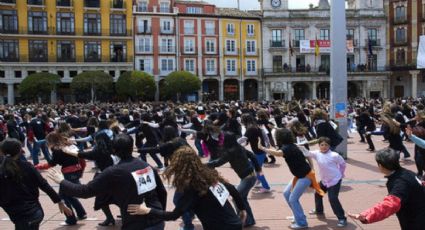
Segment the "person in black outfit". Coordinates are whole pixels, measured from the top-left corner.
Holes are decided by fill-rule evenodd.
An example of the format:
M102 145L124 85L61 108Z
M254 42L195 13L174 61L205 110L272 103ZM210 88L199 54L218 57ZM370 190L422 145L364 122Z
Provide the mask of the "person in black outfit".
M237 112L233 107L226 112L228 118L224 126L223 131L228 131L234 133L238 138L241 137L241 126L237 119Z
M329 122L328 119L328 114L324 111L320 109L316 109L313 114L315 127L317 136L317 138L324 136L324 137L328 137L331 141L330 149L333 151L335 150L337 146L341 143L343 139L332 126Z
M247 217L245 222L244 227L255 225L255 219L248 201L248 197L250 190L254 187L256 180L256 173L261 175L261 168L258 163L256 157L252 152L247 150L239 144L237 143L236 134L229 132L225 132L224 137L224 151L220 158L209 162L206 164L210 167L218 167L228 162L230 163L231 167L237 174L241 180L239 185L236 188L240 194L245 204L246 209L247 213Z
M72 215L72 211L65 206L58 195L55 191L40 174L29 162L20 160L21 150L21 144L19 140L7 138L0 145L0 205L8 215L11 220L15 225L15 230L38 230L40 224L44 217L44 213L41 205L39 201L39 189L46 193L54 203L58 204L60 212L68 215Z
M67 148L63 148L62 151L75 157L81 158L94 161L98 169L93 178L95 178L103 171L108 167L113 165L112 152L112 145L111 138L105 132L101 132L96 135L94 139L95 143L93 150L87 152L83 151L77 151ZM112 201L110 196L100 195L96 197L94 207L95 210L103 209L102 210L106 216L106 220L98 224L101 226L115 225L115 221L110 210L109 205Z
M45 128L46 124L40 119L41 115L41 113L40 112L37 116L34 114L29 126L31 130L34 135L34 141L33 152L31 152L32 158L34 165L40 164L39 163L38 154L41 148L43 155L48 162L51 158L48 148L45 141L46 134L45 132Z
M53 169L49 171L49 177L60 185L60 191L70 196L88 198L102 194L110 195L120 208L122 219L122 229L127 230L137 230L141 229L150 230L160 230L164 229L164 222L150 215L142 217L138 216L131 216L127 211L128 204L140 204L144 203L149 207L155 208L161 210L165 209L166 205L166 191L160 178L157 172L145 162L132 157L134 140L127 134L118 134L113 141L113 146L114 154L121 159L119 164L107 168L100 174L86 185L75 184L64 180L63 175L59 172Z
M379 169L388 179L386 186L389 194L385 197L383 201L368 209L359 214L349 214L349 216L360 221L365 224L369 224L383 220L396 213L401 229L406 230L419 230L424 229L425 223L425 190L420 180L416 177L415 173L400 166L398 152L388 148L378 151L375 158L378 165Z
M149 215L166 220L175 220L187 210L192 209L202 223L203 229L208 230L238 230L242 229L242 224L241 219L245 218L246 214L244 203L237 190L230 184L220 177L217 171L209 168L203 164L195 152L191 147L185 146L178 149L172 156L170 165L163 174L168 179L178 192L183 192L183 196L179 201L173 211L169 212L156 208L149 208L142 204L137 203L133 203L128 206L128 212L132 215ZM241 218L236 214L228 199L230 194L232 196L240 212Z

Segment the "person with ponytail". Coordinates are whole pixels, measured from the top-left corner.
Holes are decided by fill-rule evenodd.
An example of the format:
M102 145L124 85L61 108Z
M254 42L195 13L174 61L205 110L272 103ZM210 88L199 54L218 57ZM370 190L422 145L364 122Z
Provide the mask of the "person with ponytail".
M0 143L0 205L8 215L11 220L15 225L15 230L37 230L44 217L44 213L41 205L39 201L39 189L46 193L54 203L58 204L60 212L66 215L72 215L72 211L66 207L60 197L40 174L29 162L20 160L22 146L20 140L8 138Z

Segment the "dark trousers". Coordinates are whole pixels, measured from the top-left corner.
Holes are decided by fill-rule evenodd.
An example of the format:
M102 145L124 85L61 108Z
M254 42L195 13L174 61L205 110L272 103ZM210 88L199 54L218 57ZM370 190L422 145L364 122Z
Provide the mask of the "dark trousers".
M16 221L14 222L15 226L15 230L38 230L41 223L44 217L44 214L42 208L40 207L37 211L33 213L33 215L27 217L21 220Z
M373 135L368 134L370 135L365 135L366 140L369 146L369 149L375 150L375 147L371 137Z
M322 184L322 181L320 181L320 186L323 191L328 193L328 196L331 207L334 213L337 217L339 220L344 219L346 219L344 210L338 198L342 180L340 180L337 184L328 188ZM322 197L316 193L315 194L315 207L317 212L323 212L323 197Z
M194 214L192 210L187 210L183 213L182 218L184 225L183 229L186 230L194 230L195 228L192 222L192 220L194 216ZM173 202L176 207L177 205L177 204L182 197L183 195L184 194L180 192L176 192L174 193Z
M66 206L72 210L74 208L79 218L86 216L86 212L84 208L77 198L73 197L71 197L62 193L59 193L59 195L64 201ZM76 184L80 184L81 172L76 172L72 173L68 173L64 174L64 178L69 181ZM73 216L66 216L66 220L65 222L70 225L72 225L76 224L77 220L75 214L71 215Z
M423 151L424 150L420 150L416 145L414 151L415 153L415 157L414 155L415 162L417 169L418 173L417 174L418 176L422 176L425 168L425 158L421 151Z
M363 129L357 129L359 135L361 140L361 142L365 142L365 136L364 138L365 134L365 130Z
M156 163L158 168L162 168L163 166L163 164L156 154L157 153L149 153L149 154L155 162ZM145 147L156 147L156 143L148 143L148 142L144 144L143 143L142 148ZM147 158L146 157L147 153L142 153L141 152L140 157L143 161L147 162Z

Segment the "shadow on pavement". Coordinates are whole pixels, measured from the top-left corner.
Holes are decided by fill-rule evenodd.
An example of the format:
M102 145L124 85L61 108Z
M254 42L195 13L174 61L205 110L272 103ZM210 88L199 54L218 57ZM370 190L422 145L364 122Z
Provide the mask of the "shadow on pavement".
M379 172L376 164L372 165L361 161L355 160L351 158L350 157L347 161L346 159L346 163L354 166L369 170L370 171L375 172Z

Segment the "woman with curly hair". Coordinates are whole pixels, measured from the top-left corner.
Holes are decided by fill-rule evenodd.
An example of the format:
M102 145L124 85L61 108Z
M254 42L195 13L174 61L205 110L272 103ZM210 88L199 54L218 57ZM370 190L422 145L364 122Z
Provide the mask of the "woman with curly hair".
M164 177L175 187L177 192L182 192L183 196L176 205L175 209L171 212L152 208L148 208L143 204L129 204L128 209L129 215L150 215L165 220L174 220L181 216L187 209L192 209L202 223L203 229L208 230L222 229L223 230L241 230L246 214L244 203L237 190L220 176L216 170L208 168L205 164L204 166L196 153L191 147L183 146L176 150L172 156L170 164L164 172ZM232 196L239 210L241 210L239 218L228 200L230 194Z

